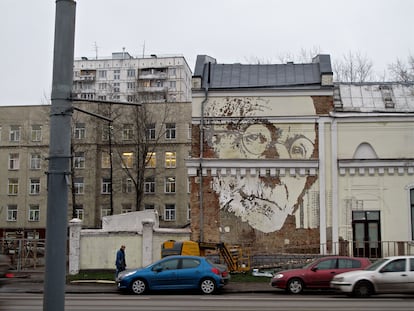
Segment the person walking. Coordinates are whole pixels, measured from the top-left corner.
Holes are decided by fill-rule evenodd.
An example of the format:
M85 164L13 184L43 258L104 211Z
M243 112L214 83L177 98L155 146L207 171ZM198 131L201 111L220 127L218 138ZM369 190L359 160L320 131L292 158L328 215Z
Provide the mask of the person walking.
M125 247L126 249L125 245L121 245L120 249L117 251L116 256L116 263L115 261L116 268L116 273L115 277L117 277L119 273L120 272L125 270L126 268Z

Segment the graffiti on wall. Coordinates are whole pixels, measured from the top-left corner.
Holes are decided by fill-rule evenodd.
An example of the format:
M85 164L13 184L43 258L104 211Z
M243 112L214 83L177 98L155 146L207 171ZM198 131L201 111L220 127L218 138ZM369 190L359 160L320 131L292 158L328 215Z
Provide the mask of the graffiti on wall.
M250 99L243 106L243 99L227 101L227 105L211 108L223 112L228 116L237 117L224 123L210 124L206 130L207 142L217 158L222 159L263 159L306 160L312 157L315 147L316 131L313 124L275 124L264 118L254 118L254 111L259 110L259 114L263 114L272 110L263 102L255 102ZM307 186L307 176L296 174L291 175L287 172L276 176L262 176L258 174L218 175L213 178L212 188L218 195L220 209L233 213L242 220L254 228L263 232L273 232L281 229L287 217L295 212ZM246 113L249 117L243 118L242 113Z

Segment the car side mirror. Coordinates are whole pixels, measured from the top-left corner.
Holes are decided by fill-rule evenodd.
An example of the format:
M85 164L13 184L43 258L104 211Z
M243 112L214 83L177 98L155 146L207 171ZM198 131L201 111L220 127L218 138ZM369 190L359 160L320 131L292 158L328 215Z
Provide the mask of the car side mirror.
M318 267L313 267L312 266L311 271L316 272L318 269Z

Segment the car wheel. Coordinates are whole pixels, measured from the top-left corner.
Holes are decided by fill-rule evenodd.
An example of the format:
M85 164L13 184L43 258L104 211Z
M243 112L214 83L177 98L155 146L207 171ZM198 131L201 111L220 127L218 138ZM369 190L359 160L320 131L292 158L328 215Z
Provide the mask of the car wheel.
M304 286L304 284L302 280L298 278L294 278L290 280L289 279L286 289L288 293L293 294L298 294L302 293Z
M355 286L353 292L353 296L358 297L367 297L371 296L374 292L374 291L373 287L371 283L367 281L359 281Z
M136 279L132 284L131 287L131 291L135 294L142 294L147 290L147 286L144 280L140 279Z
M215 292L216 290L216 285L213 279L207 278L208 279L203 279L200 283L200 289L203 294L211 294Z

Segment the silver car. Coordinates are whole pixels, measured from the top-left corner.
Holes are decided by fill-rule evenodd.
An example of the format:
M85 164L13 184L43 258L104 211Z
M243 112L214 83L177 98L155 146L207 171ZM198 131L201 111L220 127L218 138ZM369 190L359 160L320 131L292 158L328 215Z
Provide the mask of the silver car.
M368 297L375 294L392 293L414 293L414 256L394 256L380 259L368 267L366 269L342 273L335 276L330 283L331 287L345 293L350 296L361 297Z

